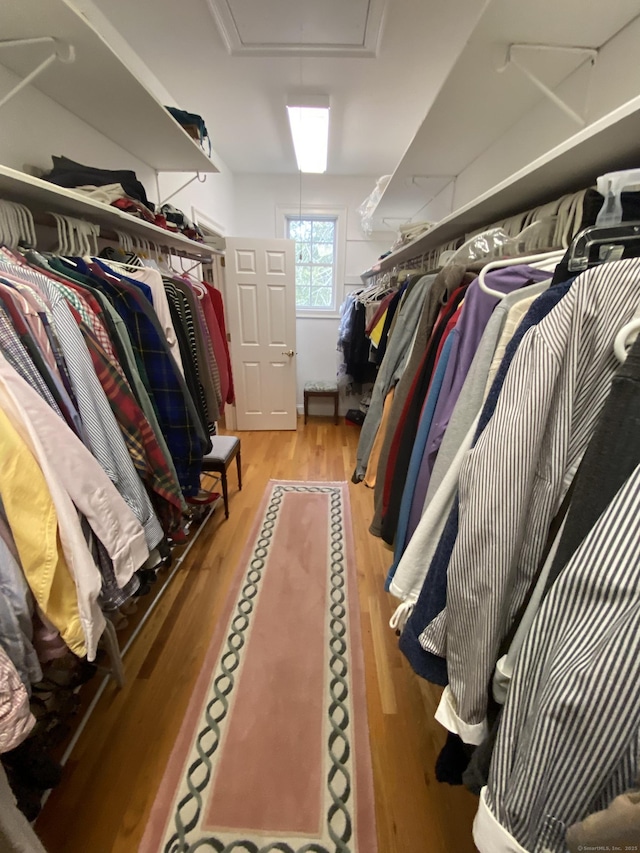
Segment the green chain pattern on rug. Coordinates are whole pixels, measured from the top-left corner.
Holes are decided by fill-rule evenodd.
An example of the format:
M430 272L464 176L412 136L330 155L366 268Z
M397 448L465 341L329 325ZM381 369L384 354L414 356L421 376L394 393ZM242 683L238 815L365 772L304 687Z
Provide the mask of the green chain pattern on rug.
M349 841L352 835L352 822L348 806L352 793L351 779L348 766L351 754L349 738L348 683L345 561L342 492L339 487L286 486L276 485L273 491L247 573L220 664L221 674L215 678L212 686L213 696L205 708L206 727L199 732L196 742L198 757L187 769L188 793L178 802L174 816L175 831L165 844L164 853L191 853L208 850L220 853L350 853ZM331 497L331 542L330 671L329 736L328 743L331 766L327 778L328 789L332 802L327 813L327 829L334 846L331 850L319 843L312 842L295 849L284 841L278 841L262 846L246 838L228 843L210 836L190 843L187 836L197 825L202 809L202 793L210 782L212 769L211 758L220 744L222 723L229 711L229 697L235 686L234 674L241 662L241 650L245 644L244 636L249 626L283 496L285 492L328 493Z

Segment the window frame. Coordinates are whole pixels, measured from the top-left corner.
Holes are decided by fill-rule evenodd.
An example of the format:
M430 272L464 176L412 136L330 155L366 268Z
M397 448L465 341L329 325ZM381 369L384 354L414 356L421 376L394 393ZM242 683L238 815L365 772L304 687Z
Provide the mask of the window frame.
M317 206L280 206L276 207L277 231L283 238L288 239L289 221L302 219L313 220L333 220L335 224L334 257L332 290L333 296L333 308L303 308L296 306L296 318L329 319L334 319L340 316L339 309L342 302L342 294L345 284L346 217L346 208L340 208Z

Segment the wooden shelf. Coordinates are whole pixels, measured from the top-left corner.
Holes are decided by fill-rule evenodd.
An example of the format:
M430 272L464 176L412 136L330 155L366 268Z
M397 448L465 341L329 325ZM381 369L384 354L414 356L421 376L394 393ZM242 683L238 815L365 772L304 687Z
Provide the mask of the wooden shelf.
M73 46L76 58L71 64L55 62L36 78L32 85L115 143L158 171L195 172L218 172L218 168L201 148L180 126L155 96L124 63L87 20L63 0L21 0L0 3L0 36L3 40L51 36ZM51 45L34 44L0 50L0 63L23 79L52 52Z
M565 194L594 184L597 176L611 171L640 167L640 97L636 97L568 139L474 200L443 219L427 233L385 257L362 275L363 280L428 252L444 244L498 221L556 199Z
M197 259L208 258L220 252L212 246L195 242L180 234L168 231L148 222L136 218L116 208L93 200L74 190L63 188L4 166L0 166L0 198L23 203L35 214L53 212L83 218L100 225L103 230L122 230L152 242L157 245L174 249Z

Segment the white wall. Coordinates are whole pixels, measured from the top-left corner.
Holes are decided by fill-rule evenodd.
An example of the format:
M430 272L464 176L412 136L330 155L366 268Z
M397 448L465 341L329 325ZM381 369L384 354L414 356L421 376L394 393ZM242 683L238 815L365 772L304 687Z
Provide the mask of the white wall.
M111 141L81 119L40 92L33 86L28 86L3 107L0 119L0 164L22 171L27 167L51 170L51 155L64 155L84 164L109 169L133 169L145 187L150 200L158 203L194 175L178 173L162 173L157 182L154 170L123 148ZM223 234L233 229L233 176L214 151L212 157L220 169L220 173L208 175L204 184L194 182L171 199L171 203L180 208L191 218L195 209L216 225ZM176 103L174 98L143 63L120 34L114 29L90 0L75 0L75 5L99 31L119 56L161 103ZM0 64L0 92L5 93L21 79Z
M580 130L581 128L545 97L506 133L465 168L457 177L453 202L454 210L464 205ZM637 61L637 47L640 42L640 19L636 19L613 38L601 50L595 66L591 69L588 64L582 66L561 84L557 91L575 111L583 115L590 124L640 94L640 66ZM520 74L515 67L503 73Z
M51 155L64 155L85 164L108 169L125 168L134 169L151 197L156 195L154 172L151 168L111 141L66 109L62 107L30 85L23 90L3 107L0 122L0 163L23 172L26 166L34 166L49 171L52 166ZM6 92L21 79L0 64L0 92Z
M360 274L388 249L393 239L392 233L374 233L370 239L362 234L357 208L370 193L376 179L372 177L348 177L317 175L302 175L302 204L304 208L316 206L346 208L347 217L344 282L338 282L338 303L342 302L346 293L360 282ZM300 203L300 185L298 175L235 175L235 234L242 237L271 238L284 236L279 229L278 206L296 208ZM311 379L335 380L337 361L336 345L339 322L337 317L312 319L297 318L297 351L298 405L302 406L304 382ZM341 413L357 404L356 397L341 400ZM314 412L332 411L330 404L325 407L322 400L314 402Z

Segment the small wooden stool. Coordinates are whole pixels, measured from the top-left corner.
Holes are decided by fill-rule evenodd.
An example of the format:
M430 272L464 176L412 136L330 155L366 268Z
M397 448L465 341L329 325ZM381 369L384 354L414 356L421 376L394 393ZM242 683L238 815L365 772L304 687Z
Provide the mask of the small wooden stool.
M334 381L307 381L304 387L304 423L307 424L309 397L329 397L334 399L334 423L338 425L338 415L339 395L337 383Z
M220 474L222 485L225 514L225 518L229 519L227 471L233 459L236 459L239 491L242 489L241 458L241 443L239 438L234 436L211 436L212 450L203 457L202 471L207 472L214 472Z

